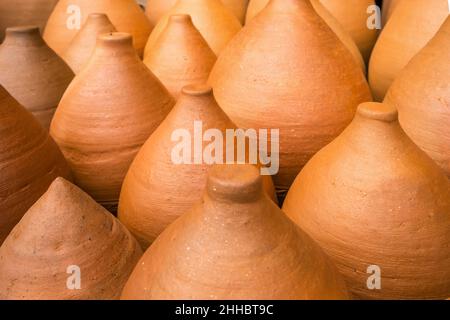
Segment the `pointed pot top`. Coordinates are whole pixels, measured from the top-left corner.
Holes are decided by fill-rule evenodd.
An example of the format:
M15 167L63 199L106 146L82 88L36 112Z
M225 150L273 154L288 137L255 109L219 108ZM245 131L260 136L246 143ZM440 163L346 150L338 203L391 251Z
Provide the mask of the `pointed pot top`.
M41 36L40 32L39 27L35 26L19 26L17 27L10 27L6 29L6 36L3 45L7 45L36 46L44 45L45 43Z
M371 102L361 104L358 108L357 114L367 119L376 120L384 122L393 122L398 120L398 112L395 108L390 105L381 103Z

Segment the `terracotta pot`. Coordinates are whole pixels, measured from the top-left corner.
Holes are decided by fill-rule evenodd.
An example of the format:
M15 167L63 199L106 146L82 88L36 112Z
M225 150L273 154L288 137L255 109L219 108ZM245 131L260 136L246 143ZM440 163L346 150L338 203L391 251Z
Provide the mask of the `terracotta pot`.
M387 23L396 7L401 0L383 0L382 11L382 22L383 26Z
M392 83L401 71L408 63L427 43L436 33L442 24L448 16L449 9L448 4L448 0L436 0L432 1L414 0L401 1L397 6L390 19L384 28L375 47L371 58L369 72L369 81L374 97L378 101L382 101L385 95Z
M19 221L32 204L43 194L54 179L59 176L70 178L70 172L62 154L47 132L34 117L13 99L1 85L0 88L0 210L0 245L12 229Z
M400 123L412 140L418 145L444 169L450 178L450 171L450 93L449 83L450 67L449 61L450 53L450 17L445 22L434 38L411 61L394 82L387 94L385 101L398 109L400 113Z
M119 206L119 219L127 226L140 242L145 250L167 226L201 199L206 185L207 172L211 166L209 159L203 159L197 163L194 159L196 150L188 148L191 155L190 159L180 164L173 160L173 152L181 142L172 138L180 130L187 130L192 138L197 134L193 123L198 121L205 135L208 129L219 130L225 138L227 129L237 129L217 104L213 96L211 88L206 86L189 86L184 88L181 97L175 107L161 125L148 140L138 154L130 168L123 184ZM269 195L274 195L274 188L270 177L265 177L265 188ZM211 143L203 141L201 148L203 154ZM221 160L226 161L226 149L224 149L223 156ZM224 148L228 146L224 142Z
M241 29L241 25L238 20L229 9L224 6L220 0L179 0L159 21L153 30L147 42L147 47L153 46L167 25L169 17L176 14L187 14L191 16L194 24L206 40L213 51L218 55L236 33Z
M400 127L395 109L385 104L367 103L361 105L353 122L338 138L322 150L310 161L297 178L286 199L283 210L331 256L346 279L350 289L356 297L366 299L445 299L450 291L450 251L448 247L450 240L450 182L437 165L411 141ZM368 290L368 284L376 284L370 276L377 276L370 266L381 273L381 289Z
M63 54L70 44L73 39L84 24L91 13L106 13L118 31L132 34L134 42L134 46L140 56L142 57L146 42L151 31L152 27L142 10L135 0L60 0L49 19L45 30L44 37L48 44L59 54Z
M48 47L41 37L38 27L16 27L7 29L5 41L0 47L0 84L4 86L14 98L35 116L44 127L48 130L54 113L59 102L64 93L74 76L73 72L65 62L52 50Z
M274 180L281 194L285 193L302 167L314 154L340 134L351 121L359 103L372 99L363 73L354 61L352 56L331 30L317 14L308 0L272 0L266 8L246 26L230 43L219 58L212 72L209 80L215 90L215 96L219 104L239 128L280 128L280 172Z
M27 25L37 25L41 30L44 30L47 20L58 0L16 0L12 1L0 1L0 42L2 42L4 38L6 28Z
M136 241L121 223L85 193L62 178L57 178L48 190L31 208L11 233L0 249L0 300L58 300L117 299L134 267L143 254ZM80 276L80 290L73 288L76 283L75 277Z
M346 299L348 295L344 284L335 268L323 252L305 233L295 226L263 192L263 183L258 171L255 167L247 165L219 165L210 170L207 185L207 190L201 202L177 220L161 235L144 255L133 272L122 293L122 299L156 299L222 300L235 299L240 300L281 299Z
M190 15L174 15L169 18L168 24L158 39L153 45L146 48L144 62L149 68L162 82L173 96L178 99L183 87L190 84L201 84L206 83L217 58L202 36L193 24Z
M72 69L77 74L83 69L91 57L96 45L97 37L102 34L116 32L116 28L114 27L106 14L93 13L89 15L86 22L74 38L65 52L63 53L62 58L69 64Z
M161 17L162 17L176 4L177 0L148 0L146 8L146 14L152 24L152 25L156 25ZM222 3L232 11L242 24L244 24L245 18L246 13L249 0L221 0Z
M163 86L139 58L133 49L131 35L122 33L113 33L99 36L97 46L93 55L86 67L72 82L60 103L51 126L51 134L59 145L73 170L76 184L91 195L95 200L114 212L116 208L122 182L131 163L140 148L165 117L173 105L174 100Z

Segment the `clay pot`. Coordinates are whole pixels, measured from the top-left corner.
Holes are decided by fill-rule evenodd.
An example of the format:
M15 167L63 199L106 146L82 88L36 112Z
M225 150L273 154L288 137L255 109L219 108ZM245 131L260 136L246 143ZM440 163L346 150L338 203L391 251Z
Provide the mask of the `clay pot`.
M408 63L427 43L436 33L442 24L448 16L449 9L448 4L448 0L437 0L431 1L413 0L399 2L389 21L384 28L375 47L371 58L369 72L369 81L374 97L378 101L382 101L386 93L393 82L400 72Z
M70 172L62 154L54 142L49 136L47 131L42 127L34 117L14 100L2 86L0 86L0 206L0 245L12 229L19 221L32 204L43 194L54 179L59 176L70 178Z
M214 98L211 88L206 86L189 86L184 88L181 97L175 107L161 125L152 135L141 149L130 168L123 184L119 206L119 218L137 238L145 250L164 229L201 199L206 185L207 173L213 162L205 158L201 161L195 162L195 150L188 148L191 155L190 159L180 164L173 157L174 152L181 142L173 139L174 135L181 130L185 130L189 133L191 138L197 135L194 123L198 121L204 135L209 130L218 130L226 138L226 129L236 129L236 127L220 108ZM270 177L265 177L265 190L274 197L274 188ZM200 151L203 154L211 143L203 141ZM220 161L226 162L226 150L227 144L224 143L223 157Z
M0 1L0 42L2 42L4 38L6 28L27 25L36 25L43 31L47 22L47 20L58 0L16 0L12 1Z
M450 182L437 165L409 139L398 123L396 110L387 104L367 103L361 105L353 122L338 138L318 153L299 174L286 199L283 210L333 258L354 295L359 298L370 299L445 299L450 291L450 251L448 247L450 240ZM369 270L372 265L381 272L381 289L370 290L367 283L376 284L370 276L378 275Z
M162 17L176 4L177 0L148 0L146 8L146 14L152 24L152 25L156 25L161 17ZM221 0L222 3L232 11L243 25L245 21L245 17L249 0Z
M73 39L84 24L91 13L106 13L118 31L132 34L134 42L134 46L140 56L142 57L146 42L151 31L152 27L142 10L135 0L60 0L56 6L48 21L44 34L44 38L51 47L59 54L63 54L67 49Z
M114 27L106 14L93 13L89 15L87 21L72 41L67 49L61 57L69 64L73 71L77 74L83 69L91 57L96 45L97 37L102 34L116 32L116 28Z
M215 90L214 94L219 104L239 128L267 128L280 129L280 171L275 179L275 183L281 194L285 193L302 167L314 154L340 134L351 121L359 103L371 100L369 88L364 76L350 53L326 24L316 13L308 0L272 0L266 8L246 26L230 43L218 59L209 80Z
M74 76L73 72L65 62L52 50L48 47L41 37L38 27L16 27L7 29L5 41L0 47L0 82L16 100L34 115L44 127L48 130L54 113L59 102L64 93Z
M51 126L51 134L59 145L73 170L76 184L91 195L95 200L114 212L116 208L123 179L132 161L140 148L169 112L174 103L173 99L164 87L139 58L133 49L131 35L122 33L114 33L99 36L97 45L93 55L88 64L70 85L61 101Z
M231 11L222 4L220 0L179 0L157 23L150 36L147 43L147 47L152 47L166 27L170 16L178 14L186 14L190 15L195 26L200 32L217 56L236 33L241 29L241 25L238 19L233 15Z
M216 61L217 57L199 32L194 26L189 15L174 15L169 18L168 24L158 39L153 45L146 48L144 63L162 82L173 96L178 99L183 87L190 84L202 84L207 82L210 73Z
M401 0L383 0L382 9L382 22L383 26L387 23L396 7Z
M393 83L384 101L399 109L400 123L412 140L419 146L444 169L450 178L450 130L449 126L450 120L450 93L449 84L450 66L449 62L450 52L450 18L448 17L438 33L410 62Z
M58 178L52 184L46 193L33 205L0 248L0 299L19 300L62 300L115 299L119 298L124 285L142 254L137 242L120 222L85 193L62 178ZM81 288L74 290L76 276L80 276Z
M238 299L252 300L269 299L344 299L348 297L344 283L332 264L322 251L305 233L295 226L263 192L263 182L258 170L251 165L218 165L211 169L207 183L207 190L201 202L177 220L161 235L144 255L133 272L122 293L122 299L164 299L221 300Z

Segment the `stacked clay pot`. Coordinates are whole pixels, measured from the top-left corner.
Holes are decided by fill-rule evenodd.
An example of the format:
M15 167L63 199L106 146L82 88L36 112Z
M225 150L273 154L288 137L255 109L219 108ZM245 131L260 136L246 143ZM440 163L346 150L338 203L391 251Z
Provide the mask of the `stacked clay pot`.
M0 206L0 245L12 229L19 221L32 204L43 194L54 179L59 176L70 178L70 171L60 151L47 132L30 113L17 103L4 88L0 85Z
M216 61L216 56L198 30L195 28L189 15L171 15L165 28L159 37L153 45L146 48L144 62L149 68L162 82L172 95L177 99L181 93L181 90L184 86L192 84L202 84L207 82L210 73Z
M67 64L52 50L47 45L41 37L38 27L16 27L7 29L5 41L0 47L0 82L16 100L34 115L44 127L48 130L54 113L59 102L64 93L74 76L73 72Z
M97 45L93 55L86 67L75 78L67 90L58 108L51 126L51 134L60 147L73 170L76 184L107 208L115 212L122 183L129 166L140 148L169 112L174 103L173 99L161 83L143 63L133 49L131 35L122 33L113 33L99 36Z
M62 57L68 64L77 75L85 66L93 54L98 36L102 34L117 32L116 28L114 27L106 14L94 13L89 15L86 22L81 29L73 39L66 51L63 53Z
M146 42L152 28L150 23L142 10L135 0L60 0L56 6L48 21L44 34L44 38L47 42L58 54L62 55L69 46L73 39L84 24L91 13L106 13L118 31L132 34L134 42L134 46L140 56L142 57Z
M208 177L207 190L201 202L166 229L145 254L134 270L123 291L122 299L183 299L216 300L243 299L247 300L280 299L347 299L346 288L335 268L319 247L302 231L294 225L264 193L262 179L256 167L248 165L223 165L212 168Z
M385 102L398 109L400 114L400 123L412 140L419 146L441 166L450 178L450 130L449 126L450 120L450 86L449 82L450 74L450 17L448 17L443 25L436 35L411 61L400 74L391 87L386 97Z
M46 193L33 205L0 248L0 300L84 300L117 299L134 267L143 254L136 241L120 222L85 193L62 178L58 178L52 184ZM76 276L79 276L79 287L77 287Z
M0 1L0 43L3 41L6 28L27 25L35 25L39 27L41 31L43 31L49 17L58 0L16 0L12 1Z
M286 199L282 210L316 241L333 259L344 276L351 291L357 298L372 299L446 299L450 290L450 182L440 168L421 150L415 145L400 127L396 109L386 104L368 103L361 105L353 122L338 138L318 153L299 174ZM381 289L368 289L374 284L371 270L380 270Z
M181 142L173 139L180 130L188 132L190 136L189 140L197 134L193 124L198 121L205 135L208 129L218 131L226 138L226 129L236 129L236 127L220 108L214 98L211 87L198 85L185 87L179 100L174 108L161 125L152 135L139 152L128 172L122 187L119 206L119 218L137 238L144 249L148 247L164 229L201 199L205 188L207 173L212 164L209 159L203 159L203 154L207 152L209 143L204 141L198 150L188 148L191 157L182 163L174 160L174 154ZM274 189L270 177L265 177L265 189L270 196L274 195ZM222 161L226 161L226 151L228 144L223 143L223 157ZM202 161L194 162L199 149L202 156ZM185 150L183 156L189 153ZM193 140L191 147L195 144Z
M282 196L287 191L299 171L314 154L340 134L351 121L359 103L371 100L371 94L363 73L350 53L334 33L317 14L308 0L272 0L260 14L249 22L220 55L208 81L213 85L215 96L219 104L238 127L260 129L280 129L280 172L275 178L275 183Z
M408 63L428 42L436 33L447 17L449 12L448 0L433 0L429 1L417 0L411 0L407 1L400 1L397 5L390 18L383 30L375 47L371 59L369 69L369 81L375 100L382 102L390 86L401 71Z
M222 4L221 0L178 0L174 6L159 20L152 32L148 40L147 47L152 47L166 27L170 16L177 14L186 14L190 15L195 26L200 32L217 56L241 28L240 22L229 9Z

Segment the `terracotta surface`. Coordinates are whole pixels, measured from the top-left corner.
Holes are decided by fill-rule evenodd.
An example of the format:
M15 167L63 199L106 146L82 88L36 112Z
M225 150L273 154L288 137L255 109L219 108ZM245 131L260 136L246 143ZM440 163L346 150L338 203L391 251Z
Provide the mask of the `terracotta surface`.
M400 114L400 123L410 137L442 167L450 178L450 81L450 65L449 61L450 53L450 18L448 17L440 30L427 46L418 53L401 73L391 87L384 101L399 109Z
M74 173L76 183L96 200L114 212L116 208L123 179L133 159L142 145L162 121L173 106L174 100L160 82L140 60L133 48L131 35L122 33L114 33L100 36L94 53L87 66L72 82L60 103L51 126L51 134L62 149Z
M361 105L353 122L338 138L322 150L310 161L297 178L286 199L283 210L331 256L346 279L350 289L358 298L371 299L445 299L450 291L450 182L437 165L409 139L401 128L397 119L397 111L388 105L369 103ZM368 290L367 283L373 273L366 271L374 265L381 269L381 290Z
M383 0L382 11L382 16L383 26L387 23L396 7L401 0Z
M0 82L16 100L34 115L44 127L48 130L54 113L61 98L74 76L73 72L67 64L52 50L47 45L41 37L38 27L17 27L7 29L6 34L6 39L0 47Z
M161 17L165 14L176 4L177 0L148 0L146 8L146 14L153 25L156 25ZM231 10L240 21L242 25L245 21L245 17L249 0L221 0L222 3Z
M4 38L6 28L27 25L36 25L43 31L47 22L47 20L58 0L13 0L15 1L2 0L0 3L0 42L2 42Z
M316 13L308 0L272 0L270 4L241 31L230 43L219 58L211 74L209 81L215 89L214 94L219 104L239 128L269 128L280 129L280 172L275 179L275 183L281 195L285 193L300 170L313 155L337 136L351 122L358 104L371 99L368 85L361 70L350 53L326 24Z
M142 10L135 0L60 0L49 19L45 30L44 37L48 44L59 54L63 54L70 44L70 43L84 24L91 13L106 13L119 32L131 33L133 35L134 45L139 55L142 57L145 45L152 28L150 23ZM68 9L77 8L72 6L78 6L81 13L80 17L74 9L68 13ZM80 21L79 26L73 27L73 21Z
M392 83L401 71L408 63L427 43L436 33L449 14L448 0L431 0L427 1L419 0L409 0L407 1L401 1L397 6L390 19L384 28L375 47L371 58L369 70L369 81L374 97L378 101L382 101L385 95Z
M175 164L172 158L172 152L179 143L179 139L173 140L172 136L176 130L185 129L194 137L194 121L202 121L203 134L209 129L219 130L225 138L227 129L235 129L236 127L220 108L214 99L211 88L206 86L190 86L185 88L177 104L165 120L144 145L129 170L122 188L119 207L119 218L137 238L145 250L165 228L177 218L192 207L196 202L200 201L205 188L207 173L211 165L204 159L198 164L194 164L195 151L191 150L192 154L190 163ZM274 195L274 188L270 177L265 177L264 181L266 190L270 195ZM204 142L201 149L205 151L210 142ZM224 162L226 160L224 149Z
M2 86L0 86L0 203L0 245L12 229L19 221L32 204L43 194L54 179L59 176L70 178L69 169L60 151L45 129L41 126L35 118L12 98Z
M118 299L123 287L134 267L143 254L136 241L120 222L85 193L62 178L57 178L48 190L31 208L11 233L0 249L0 299L21 300ZM69 266L79 266L81 282L81 290L71 290L69 285L73 285L73 272Z
M174 15L169 18L167 26L153 46L147 46L145 54L144 62L149 68L162 82L173 96L178 99L184 86L191 84L201 84L206 83L217 58L205 40L193 24L189 15Z
M114 27L106 14L93 13L89 15L86 22L74 38L65 52L63 53L62 58L69 64L72 69L77 74L83 69L92 55L96 45L97 37L102 34L116 32L116 28Z
M220 0L179 0L159 21L153 30L148 40L147 47L152 46L166 27L169 17L175 14L190 14L195 26L200 32L208 43L212 50L218 55L236 33L241 29L241 25L239 21L228 8L223 5Z
M255 167L244 165L221 165L211 169L208 179L206 192L201 202L171 225L156 241L144 255L133 272L122 293L122 299L197 299L201 300L240 299L256 300L263 299L344 299L348 297L344 283L335 268L319 247L302 231L293 224L263 192L263 183L258 171Z

